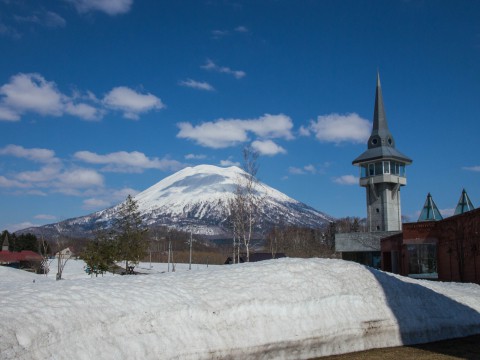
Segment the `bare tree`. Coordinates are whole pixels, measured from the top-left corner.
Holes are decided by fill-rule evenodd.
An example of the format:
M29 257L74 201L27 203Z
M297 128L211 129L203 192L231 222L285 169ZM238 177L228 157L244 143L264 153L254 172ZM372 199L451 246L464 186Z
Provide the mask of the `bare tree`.
M61 280L64 268L71 256L70 250L67 248L63 248L66 244L65 240L59 237L56 239L56 243L58 251L55 255L57 259L57 269L56 280Z
M263 200L258 191L259 182L256 176L258 169L257 161L259 156L257 152L248 147L243 149L243 157L244 163L243 168L244 172L238 175L237 180L234 198L229 203L229 210L234 231L234 243L236 238L244 244L246 255L246 261L249 262L250 254L250 245L258 218L260 205Z
M39 243L39 252L42 257L42 260L41 267L44 275L47 276L50 270L50 265L53 260L49 258L49 253L50 248L48 242L42 237L42 238Z

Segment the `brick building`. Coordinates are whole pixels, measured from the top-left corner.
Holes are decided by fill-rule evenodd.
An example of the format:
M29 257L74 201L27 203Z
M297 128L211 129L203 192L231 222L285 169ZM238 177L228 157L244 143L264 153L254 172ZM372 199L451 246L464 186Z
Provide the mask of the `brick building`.
M480 284L480 209L475 209L436 221L429 220L403 224L403 232L381 239L382 270L416 278L436 279L442 281L474 282Z

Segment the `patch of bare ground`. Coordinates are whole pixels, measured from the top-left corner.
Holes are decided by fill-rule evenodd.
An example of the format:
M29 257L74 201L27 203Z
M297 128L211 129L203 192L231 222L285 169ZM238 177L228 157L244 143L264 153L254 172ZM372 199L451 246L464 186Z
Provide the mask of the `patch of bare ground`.
M480 360L480 335L477 335L468 337L448 340L431 343L416 345L399 347L376 349L365 351L325 357L318 358L322 360L391 360L396 359L433 360L451 360L455 359L470 360Z

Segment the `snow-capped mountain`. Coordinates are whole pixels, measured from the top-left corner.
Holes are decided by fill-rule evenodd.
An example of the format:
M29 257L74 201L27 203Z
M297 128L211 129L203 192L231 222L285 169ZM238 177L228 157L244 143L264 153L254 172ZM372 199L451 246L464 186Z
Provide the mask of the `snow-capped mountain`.
M191 231L195 234L220 237L231 233L226 222L228 214L227 205L229 200L235 197L235 190L240 178L246 174L239 167L233 167L223 168L211 165L200 165L193 167L188 167L162 180L134 197L139 207L139 211L145 223L150 226L157 226L162 225L185 231ZM274 224L281 225L293 225L316 228L323 226L333 218L285 195L263 183L259 183L256 189L262 199L261 216L258 227L256 231L260 233L268 231ZM60 234L72 236L92 236L92 229L108 227L117 215L120 204L113 207L82 217L71 219L37 228L25 229L21 232L41 233L45 235Z

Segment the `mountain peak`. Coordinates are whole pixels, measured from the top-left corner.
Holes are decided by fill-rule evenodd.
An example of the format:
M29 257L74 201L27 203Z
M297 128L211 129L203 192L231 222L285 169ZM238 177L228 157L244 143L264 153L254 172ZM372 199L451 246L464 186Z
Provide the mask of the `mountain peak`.
M149 226L165 226L206 236L230 236L231 231L226 224L229 200L234 198L239 176L246 173L237 166L225 167L204 164L192 167L187 167L167 177L145 190L137 194L134 198L137 202L139 211L145 223ZM305 227L318 228L333 220L333 218L283 194L277 190L259 182L257 190L263 200L260 211L260 217L256 231L260 233L264 233L274 226L280 226L293 225ZM118 214L120 204L111 208L97 212L87 216L68 220L56 224L48 225L41 228L49 228L59 233L72 236L89 236L95 227L109 227Z

